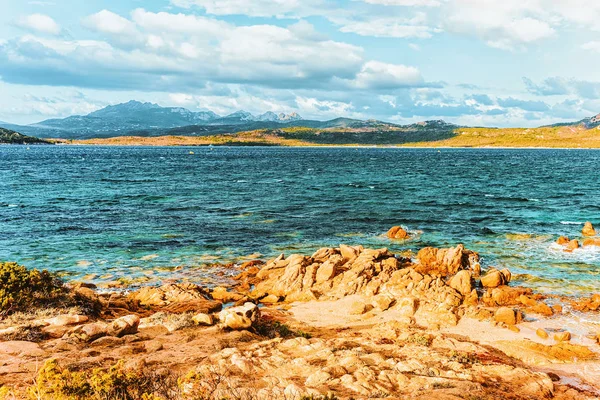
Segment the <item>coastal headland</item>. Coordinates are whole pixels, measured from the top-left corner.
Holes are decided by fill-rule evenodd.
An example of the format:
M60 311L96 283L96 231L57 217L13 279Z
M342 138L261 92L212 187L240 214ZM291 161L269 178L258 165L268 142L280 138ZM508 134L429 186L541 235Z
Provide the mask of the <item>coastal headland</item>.
M0 393L7 398L67 399L135 398L154 399L361 399L373 398L464 399L594 399L600 397L600 295L578 298L538 294L529 288L513 286L509 269L481 268L480 255L460 245L448 248L423 247L412 260L383 249L341 245L336 248L321 248L312 255L294 254L265 261L257 259L232 266L230 285L208 288L182 281L164 282L162 286L134 288L111 292L97 289L91 282L56 283L51 291L36 274L40 292L20 288L36 300L20 311L14 298L0 321ZM399 226L388 231L389 240L410 240L407 232ZM18 273L31 278L20 266L3 264L3 276ZM50 297L61 300L41 308L33 306ZM567 252L570 241L560 238ZM594 234L586 224L585 237Z

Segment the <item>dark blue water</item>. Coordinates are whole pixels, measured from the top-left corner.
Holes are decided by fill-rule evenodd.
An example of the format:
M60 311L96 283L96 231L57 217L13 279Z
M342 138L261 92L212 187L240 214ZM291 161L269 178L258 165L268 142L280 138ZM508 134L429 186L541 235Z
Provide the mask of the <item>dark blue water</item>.
M483 254L485 264L511 268L523 284L558 293L600 292L600 248L587 248L568 254L552 244L558 235L577 237L586 219L600 224L600 152L583 150L517 150L485 149L461 150L349 148L167 148L62 146L0 147L0 260L16 261L31 267L46 268L100 282L118 279L152 280L179 274L210 279L212 269L206 264L238 260L255 252L267 257L282 252L310 252L324 246L342 243L416 251L426 245L445 246L460 243ZM397 223L406 226L417 238L405 243L389 241L383 234Z

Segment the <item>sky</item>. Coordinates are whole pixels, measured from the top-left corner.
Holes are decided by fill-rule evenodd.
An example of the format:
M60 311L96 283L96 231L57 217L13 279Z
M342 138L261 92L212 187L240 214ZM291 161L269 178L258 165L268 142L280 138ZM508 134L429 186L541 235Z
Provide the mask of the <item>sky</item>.
M527 127L581 119L600 113L600 0L126 0L0 0L0 121L23 124L95 111L108 105L134 100L198 110L209 110L223 116L241 109L256 114L268 111L300 114L305 118L324 120L337 117L376 119L397 123L439 119L463 125Z

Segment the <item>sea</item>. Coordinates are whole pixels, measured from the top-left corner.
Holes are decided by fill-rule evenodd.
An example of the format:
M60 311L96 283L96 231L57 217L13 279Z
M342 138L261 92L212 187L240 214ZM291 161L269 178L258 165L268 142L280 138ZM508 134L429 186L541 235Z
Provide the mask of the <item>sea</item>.
M481 254L483 267L510 268L515 282L546 293L579 296L600 292L600 247L585 247L568 254L554 242L562 235L580 239L584 221L594 221L600 229L600 151L543 149L437 149L325 147L309 148L253 147L118 147L60 146L0 146L0 260L61 273L66 279L90 281L106 288L119 283L133 285L152 285L172 280L187 280L211 286L227 281L233 272L222 265L297 253L310 254L319 248L343 244L382 248L413 258L421 247L449 247L460 243ZM405 227L413 237L406 241L389 240L384 233L395 224Z

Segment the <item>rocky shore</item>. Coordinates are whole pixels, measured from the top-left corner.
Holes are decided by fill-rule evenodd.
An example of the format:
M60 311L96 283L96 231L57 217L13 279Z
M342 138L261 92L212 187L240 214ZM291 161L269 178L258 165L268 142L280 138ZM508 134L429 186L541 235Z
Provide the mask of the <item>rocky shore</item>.
M387 250L341 245L337 248L323 248L310 255L295 254L266 261L254 260L236 266L235 285L210 289L183 282L144 288L132 292L100 293L90 284L74 283L69 286L70 293L94 307L57 308L8 314L0 322L0 398L73 399L129 398L160 399L473 399L591 399L600 398L600 293L580 300L539 294L527 288L512 286L510 270L481 267L479 254L459 246L444 249L422 248L414 259L403 258ZM389 232L390 238L406 239L406 233L396 226Z

